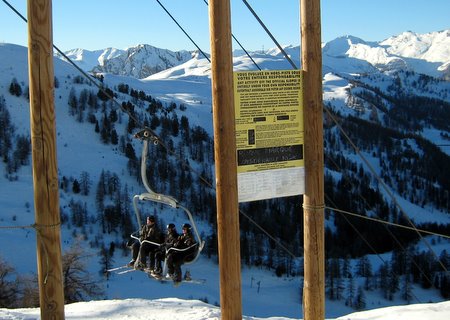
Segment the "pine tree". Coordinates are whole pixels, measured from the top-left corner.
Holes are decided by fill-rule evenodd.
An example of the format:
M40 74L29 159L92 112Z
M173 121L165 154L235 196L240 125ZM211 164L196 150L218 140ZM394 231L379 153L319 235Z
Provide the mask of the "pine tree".
M123 189L121 204L122 204L121 215L121 228L122 234L124 238L128 238L129 237L131 233L135 231L135 225L132 220L132 210L130 207L129 195L128 186L126 183Z
M9 90L10 94L15 96L20 97L22 93L22 89L16 78L13 78L10 85Z
M83 171L80 175L80 181L79 186L80 184L80 190L81 194L85 196L89 195L90 189L92 183L90 179L89 173L85 171Z
M405 274L403 277L403 281L402 292L401 294L403 299L409 303L411 302L412 298L412 286L410 274Z
M185 116L183 115L181 118L180 123L180 127L182 140L185 145L189 144L190 140L190 130L189 119Z
M450 277L446 275L448 274L442 273L440 277L440 292L441 296L445 299L449 299L450 297Z
M340 281L341 277L341 268L340 259L336 258L327 259L327 269L326 267L327 273L326 280L327 294L328 298L332 300L339 300L341 297L342 286L342 282Z
M346 306L353 307L354 305L355 294L354 281L353 277L349 277L347 283L347 288L345 304Z
M74 116L77 114L78 110L78 98L77 100L75 89L72 87L69 93L68 99L69 111L69 115Z
M13 146L12 139L15 130L13 125L11 121L11 117L9 112L6 107L4 98L0 95L0 157L2 157L4 162L6 163L9 157L9 154Z
M16 161L21 165L27 165L29 161L29 157L31 153L30 139L26 136L20 135L16 137L16 149L13 156L15 160Z
M119 140L117 132L115 129L112 129L111 132L111 144L116 145L117 145Z
M100 264L101 266L100 275L104 275L106 278L107 281L110 277L110 273L105 271L112 268L114 264L114 260L113 256L114 252L114 242L112 242L111 241L109 250L103 245L100 250Z
M73 193L77 194L80 193L81 189L80 191L80 185L77 179L76 179L73 181L72 188Z
M354 307L356 310L360 310L365 309L366 305L366 299L363 288L360 286L358 286L357 292L354 303Z
M136 160L137 159L134 148L133 147L131 143L127 143L126 145L125 152L125 156L130 159L132 160Z
M388 300L392 301L394 298L395 293L399 290L399 279L397 274L393 272L392 268L389 273L388 280L387 278L388 284L388 292L387 290L388 296Z
M172 113L171 126L171 130L172 136L177 137L179 133L179 128L180 126L177 115L176 113Z
M389 294L389 288L388 284L389 272L389 268L387 262L384 262L380 267L378 273L379 280L378 282L378 286L382 292L384 298L388 300Z
M356 275L362 277L367 277L372 276L372 270L370 262L367 256L362 256L358 261L356 267Z
M96 197L95 201L97 210L98 219L102 228L102 232L105 233L106 231L106 227L103 214L105 208L104 199L106 194L105 179L105 173L103 169L102 171L97 184Z

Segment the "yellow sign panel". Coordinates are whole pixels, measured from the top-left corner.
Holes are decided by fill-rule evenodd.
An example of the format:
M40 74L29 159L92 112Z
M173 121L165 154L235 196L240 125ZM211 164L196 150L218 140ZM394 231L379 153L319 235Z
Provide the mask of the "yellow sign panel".
M304 168L303 145L304 132L303 121L301 70L268 70L260 71L234 72L234 86L236 130L239 194L239 202L248 201L270 197L277 197L303 193L304 185ZM280 185L281 189L271 190L280 181L285 181L285 174L289 181L294 176L301 179L300 183L290 187L291 191L286 191L286 187ZM259 174L248 175L252 172ZM247 196L241 196L244 192Z

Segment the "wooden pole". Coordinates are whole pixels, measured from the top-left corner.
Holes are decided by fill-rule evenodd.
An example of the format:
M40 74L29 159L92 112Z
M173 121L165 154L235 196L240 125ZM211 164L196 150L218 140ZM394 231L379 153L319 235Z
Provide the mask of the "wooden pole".
M29 40L28 44L29 64L30 121L31 133L33 178L35 210L35 226L37 234L37 258L40 299L41 319L64 319L64 292L63 288L60 231L59 197L56 152L56 137L54 103L54 81L51 13L52 7L51 0L28 0L28 24Z
M235 134L235 118L233 84L233 75L230 6L229 0L210 0L209 6L211 56L213 116L215 147L215 160L218 245L220 280L221 319L230 320L242 320L241 278L238 203L237 188L237 168Z
M303 90L305 141L305 190L303 207L304 213L304 320L310 320L325 319L324 242L324 174L323 145L322 64L320 10L320 0L301 0L301 37L303 80Z

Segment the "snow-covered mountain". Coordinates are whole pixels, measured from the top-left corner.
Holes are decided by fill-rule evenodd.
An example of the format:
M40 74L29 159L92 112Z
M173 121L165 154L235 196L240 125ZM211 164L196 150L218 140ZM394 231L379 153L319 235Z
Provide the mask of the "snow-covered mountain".
M79 67L88 72L101 73L109 73L119 75L131 76L139 79L144 78L190 60L196 53L183 50L175 52L165 49L161 49L148 45L144 44L128 48L124 50L109 48L102 50L91 51L83 49L75 49L65 52L65 55L73 61L77 63ZM56 56L61 56L58 52Z
M361 39L351 36L346 36L338 38L327 43L323 47L323 53L324 67L337 72L342 72L342 66L347 65L347 71L355 73L374 72L373 67L382 71L412 71L435 77L447 78L449 74L450 52L450 30L440 31L421 35L411 32L405 32L400 35L392 37L380 42L367 42ZM348 60L342 63L342 59Z
M378 42L367 42L359 38L351 36L344 36L323 44L323 58L324 70L328 71L356 73L373 72L374 68L383 71L412 71L436 77L448 78L450 73L450 30L446 30L423 34L419 34L409 31ZM80 49L73 49L64 53L79 65L84 71L104 72L113 74L130 76L141 79L184 63L193 58L196 53L185 51L173 52L169 50L161 49L148 45L140 45L123 50L109 48L102 50L91 51ZM253 59L259 64L258 60L263 64L261 68L268 68L259 57L275 56L280 58L279 67L283 67L283 61L286 65L285 68L290 68L279 49L275 47L262 52L250 52ZM298 67L300 67L300 46L287 46L283 49L288 54ZM245 56L242 50L236 50L233 55L240 58Z
M386 180L398 200L415 222L444 234L450 225L448 164L450 131L449 127L450 82L443 79L448 58L449 31L419 35L407 32L379 43L369 43L351 36L341 37L324 45L323 90L324 103L356 142L379 176ZM200 300L215 304L219 301L217 264L205 256L190 268L194 276L207 278L207 283L200 288L186 284L176 289L147 279L145 274L135 273L105 279L99 252L112 250L112 264L122 265L129 260L122 229L114 225L106 232L100 221L104 213L98 206L97 191L105 175L116 182L120 179L120 188L103 199L109 214L116 208L126 212L133 196L143 191L136 163L143 145L131 137L138 128L128 114L106 99L67 62L55 58L55 98L57 142L63 248L68 249L77 240L84 244L90 274L103 285L105 299L146 297L151 299L171 297ZM212 242L214 225L210 223L214 193L204 188L196 175L200 172L213 182L211 91L210 63L197 53L176 54L144 45L124 51L113 49L95 51L75 50L70 53L83 69L102 73L103 85L114 93L117 101L147 126L151 126L197 170L186 177L176 158L152 146L149 166L155 188L181 198L185 205L196 208L195 216L204 237ZM29 117L27 48L0 43L0 122L0 148L2 159L0 166L0 225L14 227L30 225L33 221L33 196L30 157L18 160L24 138L29 138ZM251 252L249 260L258 261L259 266L245 265L242 269L244 314L262 317L273 316L298 317L301 313L301 280L299 259L289 259L277 252L270 241L245 229L244 251ZM369 177L362 161L339 134L338 126L325 116L325 133L327 198L373 217L383 213L386 220L397 223L400 215L374 177ZM272 233L300 256L301 248L298 239L302 237L298 217L298 204L283 205L266 203L252 212ZM0 257L12 265L20 276L36 273L35 238L30 228L0 230L0 242L9 244L2 247ZM366 277L357 275L334 282L342 292L347 285L364 293L367 308L409 303L397 290L387 300L380 292L380 287L365 290ZM383 253L368 255L373 273L370 285L382 282L378 271L391 256L384 246L391 242L383 231L371 225L364 236L381 236L370 244ZM346 245L338 235L330 239L335 251L365 247L350 228L342 229L343 222L334 214L327 212L327 235L347 233L352 241ZM252 57L262 69L291 69L277 48L264 53L252 53ZM180 226L187 219L177 212L155 205L142 208L144 213L157 213L162 224L173 222ZM341 298L327 298L327 317L336 317L353 311ZM420 284L410 284L417 301L443 301L437 288L425 290ZM244 55L234 55L234 70L256 70L254 63ZM448 240L437 237L430 238L438 255L448 248ZM85 194L74 192L73 184L82 180L90 185ZM299 47L285 47L296 64L300 66ZM427 246L419 243L415 248L418 254L427 251ZM408 51L401 43L410 43L419 50ZM350 269L354 270L360 261L351 258ZM293 227L291 237L286 240L285 228ZM146 68L148 75L140 74L140 68ZM284 222L272 223L275 216ZM163 69L152 75L148 70ZM188 187L182 188L181 176ZM281 278L274 274L281 269ZM287 264L290 272L282 271ZM327 288L336 289L327 282Z

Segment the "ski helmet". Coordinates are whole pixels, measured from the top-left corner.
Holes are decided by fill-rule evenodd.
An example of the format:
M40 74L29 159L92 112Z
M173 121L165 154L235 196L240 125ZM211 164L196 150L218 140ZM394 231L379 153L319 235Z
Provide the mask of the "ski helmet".
M183 223L182 229L186 229L186 230L190 231L191 227L191 225L187 223L185 223L184 225Z
M167 225L167 229L175 229L175 224L171 223Z

